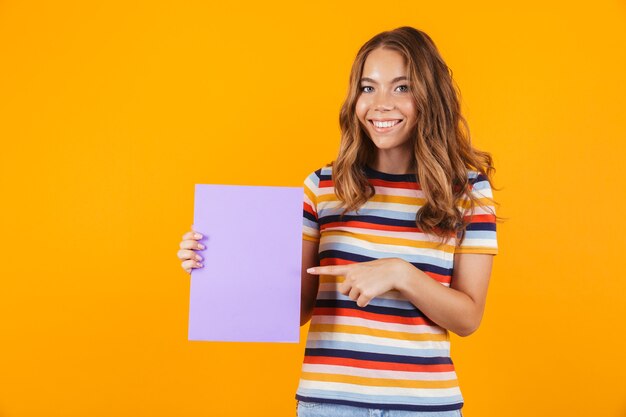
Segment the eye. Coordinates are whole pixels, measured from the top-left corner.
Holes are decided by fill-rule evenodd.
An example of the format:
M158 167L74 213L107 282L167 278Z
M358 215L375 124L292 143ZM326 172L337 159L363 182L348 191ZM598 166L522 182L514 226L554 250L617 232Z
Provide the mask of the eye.
M361 92L367 92L369 91L364 91L364 89L370 88L374 88L370 86L361 86Z
M404 92L408 92L409 90L409 86L407 85L401 85L396 88L404 88L406 89L402 91Z

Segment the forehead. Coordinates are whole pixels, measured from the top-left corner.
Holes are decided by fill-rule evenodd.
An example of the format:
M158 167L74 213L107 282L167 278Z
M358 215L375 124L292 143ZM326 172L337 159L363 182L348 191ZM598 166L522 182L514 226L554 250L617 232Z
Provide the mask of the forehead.
M362 77L385 80L407 75L407 64L403 55L397 51L381 47L374 50L368 54L363 66Z

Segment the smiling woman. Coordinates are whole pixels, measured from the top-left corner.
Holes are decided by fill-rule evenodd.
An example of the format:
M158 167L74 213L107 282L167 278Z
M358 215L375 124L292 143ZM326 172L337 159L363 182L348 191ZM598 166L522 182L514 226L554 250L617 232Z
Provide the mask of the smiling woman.
M498 252L490 176L492 168L490 154L472 148L451 75L431 39L424 33L408 26L377 34L360 49L351 70L349 92L340 113L341 145L336 161L310 174L304 182L301 306L301 325L310 322L302 371L296 395L298 416L358 416L385 411L391 417L447 417L460 416L463 399L450 353L449 330L465 337L478 329L484 309L493 256ZM184 236L179 256L186 271L203 266L196 254L198 236L191 231Z
M450 73L429 36L413 28L404 27L377 35L361 48L352 67L349 92L340 114L342 138L338 160L314 172L305 179L303 246L302 323L311 321L297 396L299 416L368 415L385 409L389 416L460 416L463 400L450 353L448 330L465 337L477 330L483 314L493 257L498 251L490 179L491 155L472 148Z

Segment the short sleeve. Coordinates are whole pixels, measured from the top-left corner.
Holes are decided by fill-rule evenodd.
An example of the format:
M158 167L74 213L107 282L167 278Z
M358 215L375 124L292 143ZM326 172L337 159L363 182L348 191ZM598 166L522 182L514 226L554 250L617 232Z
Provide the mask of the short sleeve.
M490 183L487 177L482 174L471 170L470 175L471 192L483 205L476 204L471 211L469 198L464 199L461 209L464 213L464 221L468 223L463 241L455 247L455 253L460 253L491 254L496 255L498 251L496 228L495 205L490 199L493 199L492 191Z
M303 239L315 242L319 242L320 238L319 226L317 210L317 200L320 178L317 171L308 176L304 181L303 212Z

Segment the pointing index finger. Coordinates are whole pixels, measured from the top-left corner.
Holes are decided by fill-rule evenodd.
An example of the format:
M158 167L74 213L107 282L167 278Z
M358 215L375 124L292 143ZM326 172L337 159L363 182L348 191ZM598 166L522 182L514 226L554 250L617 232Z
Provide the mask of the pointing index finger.
M307 269L307 273L314 275L333 275L338 276L347 274L349 269L349 265L333 265L331 266L322 266L314 267Z

